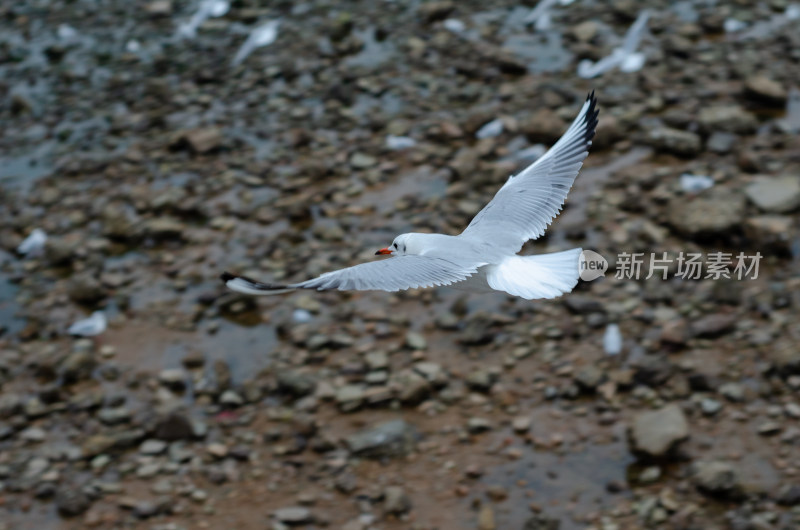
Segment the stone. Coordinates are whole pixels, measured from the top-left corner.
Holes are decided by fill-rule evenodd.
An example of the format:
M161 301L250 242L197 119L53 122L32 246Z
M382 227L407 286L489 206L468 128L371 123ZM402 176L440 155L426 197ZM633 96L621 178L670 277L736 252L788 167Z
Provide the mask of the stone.
M74 484L60 484L55 493L55 503L59 513L65 516L76 516L85 512L91 506L91 501L88 496L84 493L83 489Z
M745 398L745 390L744 386L738 383L731 382L723 384L719 388L719 393L727 399L732 402L743 402Z
M601 302L588 296L578 295L573 295L575 296L566 297L563 302L569 311L576 314L586 315L596 313L604 313L605 310Z
M664 324L661 330L660 339L662 343L674 346L684 346L689 339L690 331L689 325L685 319L675 319Z
M512 428L516 433L521 434L527 433L530 429L532 422L531 418L527 416L520 416L512 419Z
M652 483L658 481L661 476L661 468L658 466L648 466L639 474L638 479L639 483L647 484Z
M413 370L424 378L433 385L440 386L447 384L448 378L446 373L440 364L429 362L418 362L413 365Z
M716 131L711 134L707 140L706 145L707 150L715 153L722 154L730 153L738 140L738 137L734 134L720 131Z
M276 519L284 523L292 525L298 525L311 523L313 520L312 514L310 509L302 506L292 506L278 509L273 513Z
M350 411L360 407L364 399L364 387L361 385L349 384L351 385L345 385L337 389L335 399L341 409L345 411Z
M421 401L429 395L431 390L431 385L424 377L416 372L412 369L405 369L391 376L390 382L390 386L403 403L413 404Z
M636 359L631 363L634 369L633 377L636 382L652 387L656 387L666 383L674 373L674 367L667 357L661 354L644 355Z
M230 389L223 392L219 399L219 403L224 406L230 408L242 406L245 402L243 397L233 390Z
M37 443L44 441L46 437L46 432L42 429L38 427L30 427L25 429L19 433L20 437L24 440L28 442Z
M702 144L700 136L691 132L662 126L651 129L648 133L647 140L653 147L660 151L687 157L695 156L700 152Z
M365 354L365 361L371 370L382 370L386 369L389 365L389 358L388 354L384 351L375 351Z
M277 379L278 389L295 397L302 397L312 393L315 389L317 384L316 379L313 375L293 370L282 370L277 375Z
M478 417L470 417L467 422L467 431L472 434L477 434L491 430L492 426L490 421L484 418Z
M488 392L493 384L496 380L496 375L487 369L478 369L478 370L471 372L467 377L465 381L469 388L481 392Z
M723 405L719 401L709 398L702 399L700 404L702 413L707 416L714 416L722 409Z
M97 413L96 416L101 422L107 425L115 425L127 422L131 419L132 415L131 411L126 406L120 406L118 407L108 407L100 409Z
M572 33L577 41L585 43L591 41L597 34L599 29L599 25L596 21L588 20L575 25L572 29Z
M698 120L702 129L709 133L720 131L739 134L746 134L754 132L758 124L757 120L754 115L744 110L741 106L733 104L723 104L705 107L700 110Z
M788 484L782 487L776 496L776 502L781 505L786 506L797 506L800 502L800 484Z
M166 449L168 444L164 440L151 439L146 440L140 445L139 450L142 454L149 455L155 455L162 454Z
M769 350L769 356L772 369L783 376L789 376L795 374L800 374L800 348L794 343L777 344Z
M764 103L781 107L785 105L788 95L786 89L779 83L763 75L756 75L748 78L745 82L744 91L747 96L760 101Z
M521 130L532 143L543 143L546 145L551 145L557 141L563 134L565 129L564 124L560 117L552 110L548 108L542 108L533 112L527 119L523 120L520 126Z
M722 335L733 330L737 321L736 315L719 313L703 317L691 324L691 328L694 335L698 337L708 338L715 337Z
M559 530L560 526L560 522L558 519L549 517L544 514L540 513L532 516L524 523L522 530Z
M576 383L585 391L592 392L607 378L604 372L594 364L590 364L579 369L576 373L574 378Z
M350 159L350 165L355 169L365 169L373 166L377 163L377 159L375 157L359 152L355 152Z
M722 461L712 461L697 461L691 466L692 476L692 481L700 491L710 496L729 499L735 499L742 496L743 490L738 470L730 463Z
M782 426L778 422L772 421L767 421L759 425L757 429L758 434L765 436L772 436L781 432Z
M191 439L195 437L195 427L189 417L182 413L178 412L171 412L161 417L156 423L154 431L154 437L161 440L172 441L186 439Z
M418 435L415 427L403 420L393 420L358 432L348 437L345 441L348 448L354 455L377 459L399 457L410 453L414 449Z
M96 357L91 342L79 341L68 356L63 359L59 365L59 372L64 382L68 384L73 383L90 378L93 371L97 365Z
M420 333L412 331L409 331L406 335L406 339L405 343L407 347L413 350L425 350L427 347L427 343L424 337Z
M384 509L387 514L400 515L411 510L412 503L410 499L403 488L398 486L389 486L384 491Z
M677 197L670 202L668 218L670 223L678 232L691 237L724 236L739 228L743 223L746 211L744 198L741 194L725 190L718 190L712 189L690 199L683 197Z
M179 392L185 390L189 376L189 375L184 369L178 368L163 369L159 374L159 382L172 390Z
M182 134L182 138L192 151L198 154L205 154L217 149L222 145L223 137L221 130L217 127L209 127L199 128L187 131Z
M478 516L478 530L496 530L497 526L495 520L494 511L491 505L485 503L480 509Z
M81 304L91 305L105 298L108 294L97 278L95 274L88 272L83 272L72 276L68 281L66 287L67 295L74 301Z
M110 450L115 445L116 441L113 437L102 434L93 435L86 438L81 447L81 452L84 457L90 458Z
M751 241L756 244L757 248L768 249L773 249L785 253L791 253L791 240L790 236L794 221L792 217L784 215L762 215L746 218L744 226L744 235Z
M689 425L682 410L678 405L670 404L658 410L641 413L634 418L630 431L630 438L633 451L657 458L666 456L682 441L689 437Z
M445 19L455 8L455 4L449 0L439 0L441 1L436 1L421 3L417 9L417 13L422 20L427 23L430 23Z
M759 178L745 188L745 193L748 199L762 211L768 213L789 213L800 207L800 178L793 176L785 176L781 177L775 177Z
M145 5L144 9L147 14L154 18L168 17L172 14L173 8L171 0L153 0Z

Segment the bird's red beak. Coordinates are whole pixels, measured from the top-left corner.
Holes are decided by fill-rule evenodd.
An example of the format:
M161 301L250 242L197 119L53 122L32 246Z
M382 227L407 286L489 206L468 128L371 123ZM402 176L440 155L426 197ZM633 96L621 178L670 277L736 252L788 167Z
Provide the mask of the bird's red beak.
M388 248L384 248L379 250L374 254L377 255L388 255L392 254L392 250L391 250Z

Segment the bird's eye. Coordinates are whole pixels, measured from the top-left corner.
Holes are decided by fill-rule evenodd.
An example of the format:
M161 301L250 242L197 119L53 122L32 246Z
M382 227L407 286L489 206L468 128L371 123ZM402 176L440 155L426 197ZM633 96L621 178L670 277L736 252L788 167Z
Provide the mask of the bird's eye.
M398 247L397 243L393 243L393 247L396 249L398 249Z

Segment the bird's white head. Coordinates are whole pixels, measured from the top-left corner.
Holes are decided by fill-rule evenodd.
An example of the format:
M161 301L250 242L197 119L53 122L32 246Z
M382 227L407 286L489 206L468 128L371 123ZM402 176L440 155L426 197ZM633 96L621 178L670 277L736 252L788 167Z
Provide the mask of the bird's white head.
M397 236L389 247L384 248L377 251L375 255L404 255L419 254L419 250L415 237L418 234L410 233L406 233Z

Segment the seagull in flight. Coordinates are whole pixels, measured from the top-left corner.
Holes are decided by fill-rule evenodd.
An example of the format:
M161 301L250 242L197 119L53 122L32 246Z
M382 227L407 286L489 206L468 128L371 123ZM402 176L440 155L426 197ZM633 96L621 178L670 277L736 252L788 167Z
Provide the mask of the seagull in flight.
M454 236L442 234L407 233L397 236L390 246L377 251L375 255L387 255L391 258L361 264L323 274L319 277L296 283L280 284L263 282L225 272L220 276L228 289L251 295L275 294L299 289L328 290L374 290L393 291L447 285L473 292L501 291L526 299L551 299L571 291L577 283L582 249L535 255L517 255L525 242L542 236L548 226L558 214L591 146L598 120L597 102L593 91L587 98L578 115L562 137L541 157L518 174L510 177L493 198L474 218L462 233Z

